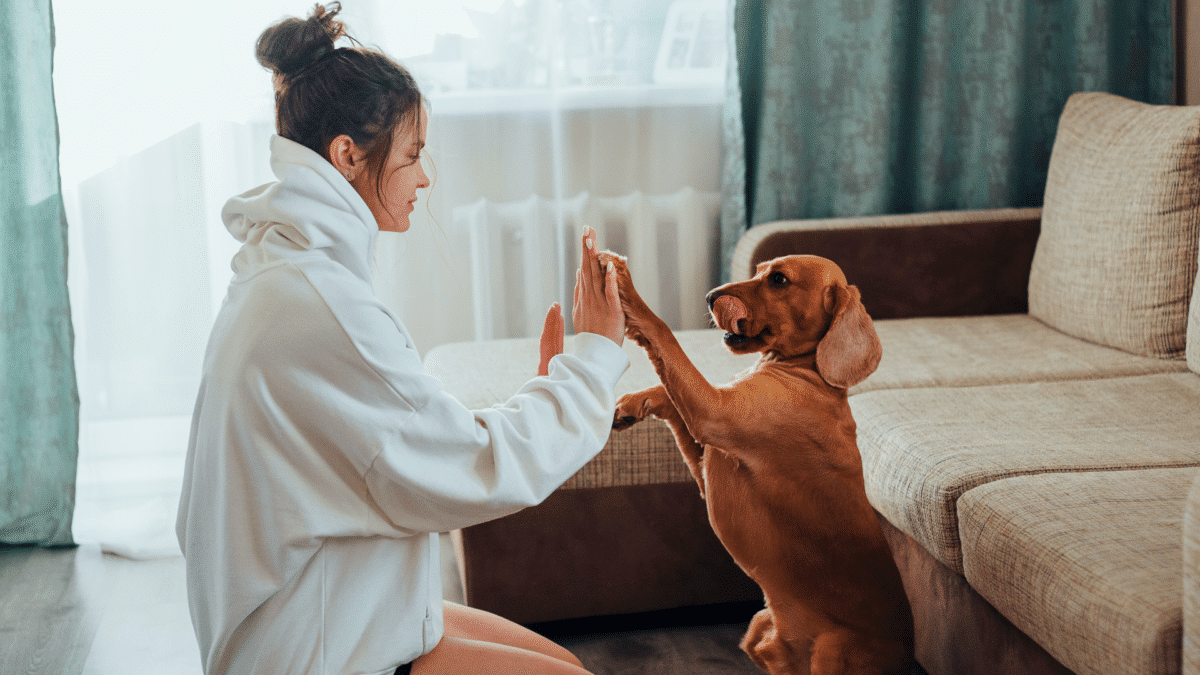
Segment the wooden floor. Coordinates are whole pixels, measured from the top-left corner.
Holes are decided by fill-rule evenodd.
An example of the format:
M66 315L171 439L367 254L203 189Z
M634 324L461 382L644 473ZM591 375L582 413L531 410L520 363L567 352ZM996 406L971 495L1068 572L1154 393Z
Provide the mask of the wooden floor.
M534 629L568 648L596 675L638 675L687 673L697 675L764 675L737 646L753 613L761 608L744 604L666 611L633 616L613 617L536 625Z
M95 546L68 549L0 548L0 673L18 675L44 675L172 673L191 675L200 674L199 653L191 627L184 588L183 558L135 562L103 554Z
M94 546L52 550L29 547L0 547L0 675L200 675L199 654L188 615L182 557L137 562L102 553ZM739 605L707 610L676 611L605 620L559 622L534 627L572 650L595 675L637 674L688 675L756 675L761 673L736 646L754 608ZM443 576L447 599L461 602L462 594L452 558L447 554ZM447 541L442 552L453 553Z

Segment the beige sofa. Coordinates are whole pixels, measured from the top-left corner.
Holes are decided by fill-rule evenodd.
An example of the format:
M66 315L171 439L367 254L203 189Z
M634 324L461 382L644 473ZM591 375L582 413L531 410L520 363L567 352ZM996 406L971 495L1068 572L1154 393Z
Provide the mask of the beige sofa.
M851 392L869 498L880 515L913 605L919 661L931 675L982 673L1200 673L1200 487L1189 499L1200 465L1200 191L1200 108L1151 107L1105 94L1076 94L1064 110L1053 151L1043 207L773 223L752 228L739 244L732 276L744 279L758 261L789 253L813 253L834 259L859 288L885 348L880 368ZM711 537L699 498L664 424L649 420L611 438L604 452L541 506L455 534L467 601L525 622L752 599L758 594ZM426 366L469 405L489 405L507 398L536 366L536 345L529 339L447 346L430 351ZM725 381L748 363L725 352L716 330L680 331L680 343L713 382ZM654 384L654 373L636 345L626 344L634 364L618 386L622 393Z

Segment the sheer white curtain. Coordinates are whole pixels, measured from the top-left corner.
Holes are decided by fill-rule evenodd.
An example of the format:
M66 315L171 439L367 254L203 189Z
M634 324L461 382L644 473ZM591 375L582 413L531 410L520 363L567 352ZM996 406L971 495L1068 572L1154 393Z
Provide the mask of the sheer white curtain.
M70 226L70 277L82 410L75 537L130 557L178 555L173 528L189 424L208 329L224 294L236 245L218 220L227 197L273 179L268 166L268 137L273 132L270 78L253 59L253 43L263 28L284 15L306 16L313 2L270 0L213 0L167 3L133 0L116 7L85 0L54 0L57 48L55 71L63 182ZM479 0L459 2L344 0L342 17L359 40L394 55L413 71L430 101L427 168L436 183L422 194L408 234L380 234L376 252L376 292L403 318L422 352L441 343L475 339L468 235L455 219L455 209L484 199L500 203L539 197L665 195L687 187L702 193L718 192L727 26L726 0Z

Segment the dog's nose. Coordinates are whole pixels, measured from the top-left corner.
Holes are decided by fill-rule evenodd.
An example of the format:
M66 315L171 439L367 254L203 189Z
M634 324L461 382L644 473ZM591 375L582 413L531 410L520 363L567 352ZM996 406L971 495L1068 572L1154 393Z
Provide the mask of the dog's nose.
M714 289L707 294L706 297L707 304L710 311L712 310L716 299L725 294L724 292L719 289Z

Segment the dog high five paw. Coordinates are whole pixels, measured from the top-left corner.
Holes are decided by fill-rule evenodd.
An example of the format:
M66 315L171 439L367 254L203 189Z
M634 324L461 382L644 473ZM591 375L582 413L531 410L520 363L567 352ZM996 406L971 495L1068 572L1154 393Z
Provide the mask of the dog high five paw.
M671 331L640 299L622 257L604 252L601 263L614 262L628 336L646 350L662 385L623 396L617 404L613 428L623 428L652 415L667 422L705 499L712 528L736 562L762 588L767 606L753 618L741 646L758 667L771 674L907 675L913 664L912 611L887 543L866 494L847 389L870 375L879 363L882 348L857 291L833 262L813 256L788 256L760 264L753 279L716 288L707 297L714 323L726 332L724 342L733 353L761 353L755 365L725 385L710 385L686 356Z

